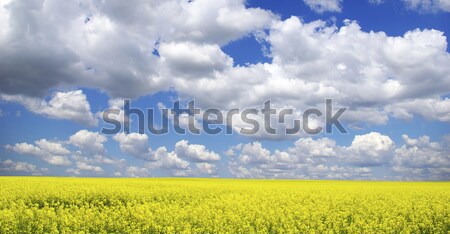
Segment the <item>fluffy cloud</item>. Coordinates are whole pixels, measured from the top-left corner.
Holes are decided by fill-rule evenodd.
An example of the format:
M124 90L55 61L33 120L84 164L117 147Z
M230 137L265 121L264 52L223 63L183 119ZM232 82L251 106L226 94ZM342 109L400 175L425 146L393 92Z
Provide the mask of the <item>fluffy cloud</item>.
M98 174L99 174L103 173L103 169L101 167L97 166L90 165L86 163L81 162L77 162L77 168L80 170L82 170L94 172Z
M47 103L39 98L34 98L21 95L10 95L2 94L0 98L6 101L15 102L20 103L32 112L56 119L65 119L70 120L89 126L96 126L98 122L91 113L90 106L85 94L80 89L75 91L61 92L55 92Z
M70 87L89 87L102 89L113 98L138 97L173 88L183 97L193 98L204 107L215 107L223 110L261 105L265 100L272 99L276 108L291 107L298 111L313 107L321 107L325 98L332 97L338 105L350 107L344 117L349 123L360 122L375 124L385 124L390 116L403 117L418 114L427 116L433 120L448 121L446 109L448 101L441 98L447 94L450 83L450 57L447 52L447 41L442 32L432 29L407 31L403 36L390 36L383 32L368 32L361 29L357 22L346 20L345 25L339 28L323 21L303 22L296 16L282 20L269 11L255 8L246 8L244 0L151 1L138 4L80 2L63 4L58 1L48 0L33 4L20 1L2 3L3 23L0 55L0 69L2 76L0 94L28 106L32 110L56 118L77 119L84 124L96 124L91 114L73 114L90 112L82 102L72 102L76 111L60 112L51 111L39 105L41 99L30 97L43 97L51 88ZM221 46L248 35L253 35L267 47L266 55L272 58L272 63L259 63L246 66L234 66L232 58L221 50ZM331 0L306 0L305 3L318 11L341 11L341 1ZM446 7L446 1L410 1L413 6L428 3ZM429 110L425 114L416 104L427 106ZM82 99L82 95L77 91L71 95ZM445 110L429 107L432 105L443 106Z
M14 145L6 145L5 148L20 154L30 155L35 156L48 163L52 165L65 166L72 165L67 156L71 152L65 148L61 143L49 141L45 139L40 139L42 140L35 141L35 145L26 143L17 143Z
M446 168L450 167L450 150L441 144L437 142L431 142L429 136L423 136L417 139L411 138L407 135L403 135L403 139L405 144L401 147L395 150L395 165L400 166L416 168L430 167L431 168L440 168L438 167Z
M373 4L377 4L378 5L384 3L384 0L368 0L369 3Z
M294 147L290 150L297 153L295 154L301 153L306 156L321 157L331 157L336 156L337 152L335 151L336 147L336 143L335 141L328 138L322 138L315 140L309 137L310 138L301 138L297 140L294 144Z
M410 137L406 135L403 135L404 145L395 150L394 165L394 171L395 179L406 180L420 180L425 178L428 180L448 180L450 177L450 145L445 143L431 142L428 136L423 136L416 139Z
M78 163L79 162L90 164L101 164L112 165L120 167L124 166L126 164L126 160L124 159L115 159L109 156L97 154L93 155L89 153L87 154L81 151L77 151L72 153L71 157L74 161Z
M165 147L159 147L154 153L156 158L161 159L157 161L152 163L147 163L147 167L155 169L156 168L163 168L171 170L188 170L190 165L188 161L181 159L176 153L172 151L168 151Z
M363 166L382 165L392 159L392 151L394 148L394 143L389 137L376 132L372 132L365 135L356 135L350 146L344 148L345 155L341 156L347 158L343 160L348 160L357 165Z
M151 53L160 48L165 52L165 58L174 63L167 65L183 67L186 61L179 61L171 57L174 48L185 48L184 52L191 53L198 63L208 56L220 54L219 45L223 45L254 32L267 28L276 17L271 12L255 8L246 8L244 0L227 0L211 1L205 0L191 1L167 0L141 1L137 4L126 4L118 2L107 3L91 1L64 3L52 0L46 0L32 3L24 1L1 1L0 6L1 11L0 50L0 69L2 77L0 85L0 93L38 97L45 95L50 88L80 86L98 88L104 90L113 97L137 97L171 87L170 80L159 75L161 59ZM222 61L226 56L216 58L210 57L213 66L205 69L221 68ZM192 50L185 46L193 46Z
M33 175L41 175L49 173L47 168L38 168L36 165L25 162L15 162L9 159L2 161L1 164L0 171L7 172L12 172L25 173Z
M136 133L127 134L121 133L114 136L113 139L119 143L120 150L125 153L147 161L139 166L131 165L124 159L118 159L106 154L104 144L108 138L96 132L91 132L87 130L81 130L69 137L68 141L62 142L50 141L46 139L36 140L34 144L22 143L18 143L14 145L5 145L5 149L21 154L36 156L51 165L66 166L75 165L75 167L66 169L66 173L74 175L81 175L85 173L105 174L104 166L115 169L116 173L127 176L136 177L150 176L156 171L165 175L178 176L191 176L204 174L209 175L217 175L217 167L213 162L220 160L220 156L216 153L207 149L204 145L194 144L189 144L187 140L182 140L176 143L173 151L169 151L165 146L159 147L155 150L151 149L148 143L148 135ZM27 172L31 172L32 166L19 163L16 168L28 168ZM4 171L12 171L16 166L8 161L8 165L11 165L10 169L5 168ZM82 150L70 151L66 146L74 146ZM33 173L38 173L37 168Z
M445 122L450 122L450 98L444 98L442 99L419 99L409 100L394 104L386 107L386 110L391 113L395 117L401 119L411 119L414 113L418 114L423 117L430 120L437 120Z
M342 8L342 1L344 0L304 0L304 3L314 11L320 14L326 12L341 12Z
M195 163L196 167L203 173L207 174L208 175L215 175L217 172L217 166L213 164L207 163Z
M408 8L422 12L434 12L439 11L450 12L450 1L448 0L403 0Z
M97 174L101 174L105 171L99 166L96 166L88 164L84 162L77 162L76 164L76 168L70 168L66 170L67 173L75 175L81 175L82 171L92 172Z
M269 11L245 7L245 0L149 1L132 4L118 1L105 3L92 1L68 2L49 0L35 2L19 1L0 1L0 94L3 100L20 103L32 112L57 119L67 119L94 127L98 122L93 116L85 94L80 90L54 93L47 101L44 97L51 90L84 87L99 89L111 97L110 106L117 106L118 100L148 95L163 90L172 89L183 98L193 98L203 107L215 107L224 110L259 106L270 98L276 108L290 107L298 111L313 107L323 109L325 98L331 97L337 105L350 108L342 117L349 123L386 124L390 117L406 119L419 115L431 120L450 121L449 98L442 98L448 94L450 85L450 57L447 51L447 39L441 31L430 29L412 29L399 36L363 30L356 21L345 20L342 27L320 21L305 22L294 16L283 20ZM341 178L364 177L377 172L377 168L395 166L394 175L402 174L402 179L414 173L423 178L425 173L434 173L432 179L444 175L446 168L425 169L417 167L434 168L437 162L445 164L446 146L435 147L433 142L424 143L417 149L407 143L403 146L395 146L389 137L374 133L356 137L350 146L338 146L335 141L326 138L316 139L302 137L286 150L267 150L258 142L235 146L228 152L231 156L230 169L235 175L244 176L306 177L315 178ZM129 167L121 174L148 175L152 169L164 168L178 175L191 175L196 170L206 173L212 172L220 156L202 145L190 144L186 141L179 141L172 152L163 146L153 151L149 148L147 136L136 134L114 136L123 153L152 160L143 167ZM115 162L105 156L105 136L82 129L67 141L85 152L73 153L72 158L81 168L68 169L79 175L82 168L95 170L95 163ZM266 48L265 53L273 62L235 66L232 58L220 49L225 45L244 36L255 36ZM53 165L70 165L67 156L71 153L59 143L43 139L32 144L22 143L5 146L14 152L36 156ZM427 1L405 0L409 8L428 11L448 11L448 1L440 0ZM338 12L342 11L342 0L305 0L306 4L319 13L327 11Z
M311 179L376 179L423 180L446 180L450 175L448 168L450 164L450 142L432 142L427 135L416 139L403 135L404 144L397 147L390 138L377 132L372 132L362 135L356 135L349 146L338 145L334 140L327 138L314 139L309 137L301 137L286 149L269 150L259 142L234 145L226 152L229 172L235 177L252 178L288 178ZM122 148L130 153L143 152L149 155L155 159L138 166L130 165L124 160L118 160L98 154L86 156L80 150L72 153L59 142L50 141L43 139L36 141L34 145L26 143L18 143L14 145L6 145L5 148L18 153L36 156L52 165L68 166L72 164L68 159L68 154L74 161L76 166L65 171L70 174L79 175L85 173L105 174L105 169L100 165L107 165L115 167L116 174L134 177L145 177L157 175L184 176L219 175L219 171L223 173L214 162L220 160L220 156L202 145L190 144L184 140L177 142L172 152L163 146L151 151L145 136L137 135L120 135ZM37 174L48 173L47 169L40 169L29 163L5 160L1 170L7 172L19 172ZM130 151L134 143L138 151Z
M206 44L198 45L191 43L173 43L163 43L160 45L159 52L161 55L161 60L168 72L167 76L170 76L170 71L174 71L175 75L182 77L193 78L193 79L211 76L216 71L222 71L233 65L233 60L220 49L219 45L208 45Z
M144 167L153 170L162 170L173 176L193 176L202 174L213 175L217 175L217 166L211 162L214 162L220 160L220 156L216 153L206 149L205 145L190 144L185 140L181 140L175 144L175 149L172 151L167 150L165 146L157 148L155 151L152 151L153 157L157 159L156 161L146 163ZM195 162L195 168L191 167L191 162Z
M446 50L447 46L446 37L439 31L430 29L408 31L402 36L392 37L383 32L364 32L356 21L345 20L345 25L339 28L320 20L306 23L295 16L273 24L269 32L264 38L270 46L270 55L273 59L272 63L254 64L244 67L230 67L210 78L193 79L188 81L179 77L174 80L175 89L187 97L194 97L199 104L205 107L213 106L226 110L238 107L242 108L258 106L270 98L275 108L291 107L297 110L303 110L314 107L324 110L324 99L331 97L336 105L350 108L342 117L349 123L360 122L374 124L385 124L391 116L396 117L422 115L433 120L447 121L447 100L440 97L447 95L450 84L450 57ZM425 111L416 105L426 106Z
M149 170L147 168L132 166L126 168L125 175L129 177L148 177L149 175Z
M208 151L204 145L192 144L188 144L189 142L185 140L181 140L175 144L175 153L179 156L183 158L187 158L191 160L200 162L205 161L216 161L220 160L220 156L216 153L211 151Z
M60 142L43 139L35 141L34 144L24 143L17 143L14 145L6 145L5 148L16 153L35 156L52 165L65 166L70 166L75 162L76 167L68 169L65 171L70 174L79 175L84 171L100 174L104 173L104 169L99 165L107 165L115 167L117 169L123 169L127 162L123 159L116 159L107 154L104 145L107 139L106 137L96 132L91 132L87 130L81 130L69 137L69 140ZM82 150L70 151L70 146L75 146Z
M65 172L69 174L74 175L76 176L81 174L80 170L78 169L68 168L70 169L65 170Z
M107 138L97 132L92 132L83 129L79 131L73 135L69 137L69 143L76 146L81 149L86 150L93 154L99 154L101 155L105 153L105 149L103 144L107 141Z
M153 153L148 143L148 136L145 134L134 133L126 134L122 132L122 133L117 134L112 138L118 142L119 142L120 150L123 152L131 155L145 160L154 161L158 159L158 155Z
M227 152L229 159L229 170L235 177L254 178L291 178L314 179L390 179L413 180L446 180L450 174L448 168L450 161L449 146L435 142L431 142L426 135L416 140L404 135L405 145L396 147L389 137L376 132L372 132L364 135L357 135L350 146L340 146L334 141L327 138L320 138L316 140L309 138L301 138L295 142L293 146L285 150L276 150L272 152L264 147L258 142L237 145L230 148Z

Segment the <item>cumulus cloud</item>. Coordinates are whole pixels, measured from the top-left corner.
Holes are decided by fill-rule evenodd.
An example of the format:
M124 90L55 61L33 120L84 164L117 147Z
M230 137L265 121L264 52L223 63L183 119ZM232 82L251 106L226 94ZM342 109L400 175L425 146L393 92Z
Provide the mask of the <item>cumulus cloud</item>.
M449 98L442 98L448 95L450 84L450 57L447 51L447 39L443 32L432 29L412 29L399 36L364 30L356 21L346 20L341 28L321 20L306 22L294 16L284 20L267 10L246 7L245 0L149 1L132 4L121 2L96 2L92 1L68 2L47 0L38 2L20 1L0 1L0 95L3 100L20 103L32 112L53 118L72 120L88 126L95 126L98 122L92 115L86 95L80 90L56 92L49 98L44 98L50 90L66 90L81 87L96 88L109 95L111 108L124 98L135 98L171 88L182 98L194 98L201 107L215 107L224 111L234 108L256 107L270 99L276 108L293 108L298 112L312 107L323 109L324 100L331 97L336 105L350 108L342 118L354 127L355 123L386 124L391 117L405 119L419 115L431 120L450 122ZM326 138L317 139L302 137L286 150L268 150L259 142L234 146L227 153L232 159L229 165L233 174L241 176L260 176L320 178L356 178L368 176L382 167L396 166L393 175L416 173L422 179L425 173L434 173L432 179L444 175L446 168L424 169L414 165L432 168L437 162L445 164L446 146L436 147L433 142L424 143L418 149L406 142L404 146L396 146L389 137L375 132L356 137L350 146L339 146L334 140ZM119 134L114 137L123 153L150 160L145 167L123 167L122 175L148 175L152 169L166 168L175 175L191 175L197 170L207 174L214 171L214 162L220 161L220 156L204 146L182 141L178 142L172 151L162 146L152 152L146 135L134 134ZM83 152L71 154L77 165L95 172L95 164L116 161L105 156L105 136L82 129L72 136L67 143L77 147ZM254 36L266 47L265 54L272 62L235 66L232 57L222 50L223 46L245 36ZM10 150L22 154L34 155L51 164L58 165L70 165L67 156L71 153L60 143L42 139L34 144L22 143L5 146ZM447 0L404 0L409 8L421 11L448 11ZM317 13L342 11L342 0L304 0ZM79 175L82 169L77 167L68 170ZM417 155L418 161L406 155ZM263 140L272 136L260 135Z
M97 166L90 165L86 163L81 162L77 162L77 168L80 170L82 170L94 172L98 174L99 174L103 173L103 169L101 167Z
M96 174L101 174L105 171L99 166L91 165L85 162L76 162L76 168L70 168L66 170L67 173L75 175L81 175L82 171L91 172L95 173Z
M61 144L62 143L49 141L45 139L41 139L34 142L36 144L21 143L17 143L14 145L6 145L5 148L20 154L30 155L35 156L48 163L52 165L65 166L71 165L71 163L67 156L71 152Z
M213 175L217 174L217 166L213 164L207 163L195 163L196 167L203 173L207 174L208 175Z
M25 162L16 162L9 159L7 159L2 162L1 163L0 171L8 173L25 173L33 175L41 175L46 174L49 172L47 168L40 168L33 164L32 164Z
M449 149L444 146L440 143L436 142L431 142L429 136L422 136L416 139L410 138L407 134L402 136L404 142L403 146L395 150L395 165L407 167L418 168L428 167L433 168L440 168L438 167L446 168L450 167L450 153Z
M194 1L141 1L137 4L126 4L118 2L107 3L91 1L64 3L52 0L48 0L33 3L24 1L2 1L0 7L1 11L0 69L2 77L0 85L0 93L38 97L42 97L49 89L60 87L82 86L102 89L114 97L137 97L171 87L169 78L159 75L161 59L156 55L158 49L162 49L167 60L171 61L170 66L183 67L189 62L177 60L171 56L175 49L186 48L177 52L191 53L197 71L203 69L206 65L199 65L198 61L210 61L208 70L221 67L222 59L226 58L218 47L257 31L267 28L277 17L269 11L256 8L246 8L244 0ZM219 54L223 57L210 57Z
M416 10L422 12L434 12L439 11L450 12L450 1L448 0L403 0L405 4L409 9Z
M93 172L99 174L103 173L104 169L100 165L109 165L117 168L118 169L124 168L127 162L123 159L116 159L107 154L103 144L107 141L106 137L96 132L91 132L87 130L81 130L69 137L69 140L65 141L52 141L45 139L41 139L34 142L34 144L25 143L17 143L13 145L5 145L6 149L20 154L36 156L51 165L66 166L70 166L75 162L76 167L65 170L68 173L76 175L80 175L82 171ZM70 146L75 146L81 150L72 151L70 150Z
M138 158L150 161L154 161L158 159L158 154L153 153L148 143L148 136L145 134L134 133L126 134L122 132L122 133L117 134L112 138L119 143L120 149L123 152L129 154Z
M449 173L448 168L450 161L449 147L437 142L430 142L429 137L425 136L418 139L413 139L403 135L405 144L397 147L389 137L376 132L372 132L364 135L356 135L350 146L337 145L335 141L327 138L312 139L308 138L299 138L292 146L285 150L278 150L271 151L265 148L258 142L237 145L230 148L227 152L229 159L228 169L235 177L254 178L290 178L313 179L386 179L417 180L443 180L448 179Z
M68 141L62 142L50 141L46 139L36 140L34 144L22 143L18 143L14 145L5 145L5 149L21 154L36 156L51 165L68 166L75 164L75 167L66 169L65 172L76 176L86 173L104 174L105 170L103 166L113 167L116 172L126 176L137 177L151 176L153 171L173 176L191 176L204 174L209 175L217 175L217 167L214 163L220 160L220 155L207 149L205 145L191 144L186 140L182 140L176 143L172 152L164 146L159 147L153 151L148 144L148 136L144 134L134 133L127 134L119 133L112 138L119 143L120 150L125 153L147 161L139 166L131 165L124 159L118 159L107 154L104 145L107 139L106 137L96 132L91 132L87 130L81 130L69 137ZM75 146L81 150L70 151L65 146ZM22 164L17 164L21 166L29 166Z
M104 143L108 140L107 139L106 137L97 132L92 132L84 129L79 131L73 135L69 137L69 143L76 146L81 149L86 150L92 153L93 154L99 154L101 155L105 153Z
M392 151L395 145L393 141L389 137L376 132L372 132L364 135L356 135L350 146L344 148L345 155L341 157L347 157L347 161L348 160L357 165L367 166L374 165L382 165L392 159Z
M156 161L146 163L144 167L153 170L162 170L173 176L191 176L203 174L213 175L217 175L217 166L213 163L220 160L220 156L216 153L207 149L204 145L194 144L189 144L189 142L185 140L181 140L175 144L174 150L170 151L164 146L158 148L154 151L152 151L153 157L157 159ZM195 168L191 166L191 162L195 162Z
M118 166L119 168L124 166L126 164L126 160L124 159L115 159L109 156L105 155L96 154L94 155L80 151L76 151L74 152L73 152L70 158L74 160L74 161L78 163L79 162L90 164L102 164Z
M90 106L85 94L80 90L74 90L76 91L60 92L55 92L48 102L39 98L28 97L21 95L10 95L2 94L0 98L6 101L19 103L26 107L29 110L34 113L43 115L51 118L71 120L87 126L95 126L98 124L98 120L94 118L93 114L91 113Z
M291 107L298 111L313 107L321 107L325 98L332 97L336 103L350 108L343 117L351 124L358 122L373 124L385 124L391 116L400 117L425 114L415 104L443 106L445 108L428 108L427 115L431 120L448 121L446 109L448 101L440 97L447 95L450 84L450 57L447 52L447 40L441 31L430 29L412 29L401 36L390 36L383 32L364 31L356 21L346 20L340 28L322 21L303 22L296 16L283 20L269 11L246 7L244 0L153 1L136 4L83 2L79 3L62 3L52 0L36 3L20 2L2 2L3 23L1 46L0 70L3 78L0 93L23 104L30 103L28 108L56 118L78 119L83 123L95 125L96 121L90 114L78 115L73 113L89 113L85 105L77 104L76 111L59 115L39 105L42 100L29 97L43 97L51 88L70 87L89 87L104 90L114 101L126 97L134 98L173 88L182 97L194 98L203 107L215 107L224 110L257 106L271 98L276 108ZM254 34L267 48L267 54L273 62L235 66L231 57L222 51L221 47L237 39ZM318 11L341 11L343 1L329 0L306 0L305 3ZM438 1L411 1L414 6L422 2L437 2L432 4L445 5L444 0ZM77 97L82 98L81 93L72 93ZM34 22L31 26L25 22Z
M384 0L368 0L369 3L378 5L384 3Z
M79 169L70 168L64 171L67 173L75 176L82 174L81 173Z
M391 116L396 117L423 115L432 120L447 121L447 99L441 99L450 91L445 87L450 87L450 57L446 50L447 46L446 38L441 31L430 29L417 29L406 32L403 36L392 37L383 32L364 32L356 21L346 20L344 26L339 28L320 20L306 23L294 16L285 20L273 23L270 30L264 39L270 46L270 55L273 59L272 63L251 64L245 67L230 67L210 78L192 79L188 81L181 78L175 78L174 87L182 95L195 98L198 104L205 107L214 106L226 110L234 108L245 108L259 106L270 98L275 108L290 107L296 110L304 110L310 108L324 109L324 99L331 97L336 105L349 108L341 118L349 123L385 124ZM416 105L426 106L425 111Z
M406 8L412 10L417 11L420 13L429 13L446 12L450 12L450 1L448 0L402 0L402 1L405 5ZM377 5L385 3L385 0L367 0L372 4L377 4Z
M202 162L203 161L216 161L220 160L220 156L216 153L211 151L208 151L204 145L194 144L189 144L189 142L185 140L181 140L175 144L175 153L179 156L181 157L190 159L190 160Z
M344 0L304 0L304 3L315 12L320 14L326 12L341 12L342 10L342 1Z
M126 168L125 175L129 177L148 177L149 175L149 170L147 168L132 166Z
M158 168L162 168L172 170L186 170L190 169L190 163L187 161L182 159L173 151L169 151L164 147L159 147L154 153L156 158L157 156L160 160L151 163L147 163L147 167L155 169Z
M222 71L229 67L233 66L233 59L224 53L217 44L211 45L205 44L199 45L191 43L176 43L173 42L169 43L163 43L160 45L159 52L161 55L161 62L167 66L164 67L170 71L174 71L178 77L182 77L193 78L193 79L211 76L216 71Z
M444 122L450 122L450 98L444 98L442 99L438 98L434 99L428 98L430 99L418 99L408 100L391 105L386 106L386 110L390 113L395 117L401 119L411 119L413 116L413 114L417 114L427 119L432 120L438 120Z

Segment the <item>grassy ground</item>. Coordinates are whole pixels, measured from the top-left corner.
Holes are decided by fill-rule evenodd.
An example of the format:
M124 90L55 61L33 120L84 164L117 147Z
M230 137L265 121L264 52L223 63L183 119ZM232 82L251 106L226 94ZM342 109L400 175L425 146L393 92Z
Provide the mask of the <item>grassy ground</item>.
M94 233L162 233L247 233L251 232L294 233L450 233L450 182L380 182L334 181L254 180L214 179L110 179L31 177L0 177L0 233Z

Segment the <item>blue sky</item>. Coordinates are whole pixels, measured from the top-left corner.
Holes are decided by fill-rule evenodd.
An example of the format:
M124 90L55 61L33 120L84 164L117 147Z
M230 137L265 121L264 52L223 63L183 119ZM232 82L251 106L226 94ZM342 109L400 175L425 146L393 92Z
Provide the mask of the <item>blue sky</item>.
M109 177L169 177L173 176L208 177L329 179L400 180L448 180L450 176L450 56L447 44L450 31L450 2L445 0L427 1L416 0L384 1L313 0L295 1L243 0L152 1L129 5L118 2L78 1L63 6L61 2L48 0L33 4L19 0L0 2L0 108L0 175L39 175ZM131 117L131 134L102 135L101 128L109 126L99 117L108 108L122 109L123 99L131 99L132 107L144 110L172 106L174 100L181 100L183 105L193 99L200 109L216 108L225 113L232 108L261 108L264 102L270 99L276 109L293 108L298 114L309 108L323 109L326 98L331 98L336 106L349 108L341 118L348 133L333 132L310 135L303 132L295 136L258 134L249 136L234 131L233 135L178 134L173 131L173 122L169 134L159 135L137 132L137 118ZM235 130L245 125L238 123L229 127ZM201 125L201 117L194 119Z

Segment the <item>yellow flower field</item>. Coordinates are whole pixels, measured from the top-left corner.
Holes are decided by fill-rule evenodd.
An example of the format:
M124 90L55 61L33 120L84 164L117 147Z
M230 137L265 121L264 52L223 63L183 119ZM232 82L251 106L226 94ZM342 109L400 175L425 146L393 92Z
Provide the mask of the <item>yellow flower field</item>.
M116 179L29 177L0 177L0 233L250 233L441 233L450 233L450 182L380 182L332 181L258 180L215 179Z

